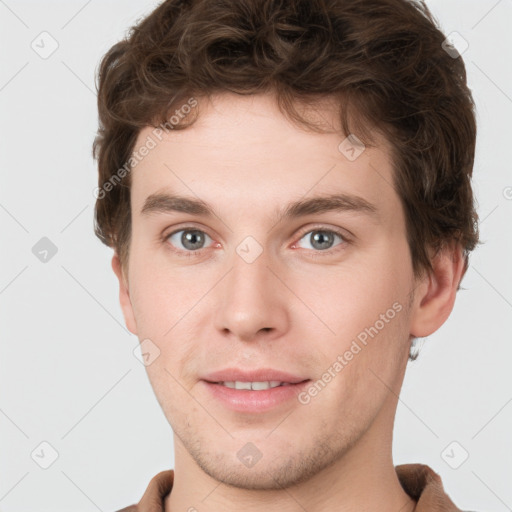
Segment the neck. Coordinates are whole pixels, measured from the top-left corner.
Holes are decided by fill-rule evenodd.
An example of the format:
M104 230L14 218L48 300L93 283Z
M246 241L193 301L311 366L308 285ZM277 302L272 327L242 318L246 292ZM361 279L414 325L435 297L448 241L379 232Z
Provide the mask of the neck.
M188 511L215 512L219 510L229 512L243 510L249 512L318 512L328 510L335 510L341 512L365 511L370 512L413 512L416 504L402 488L393 465L391 453L392 429L389 429L389 418L377 417L372 425L362 437L332 465L324 469L306 481L278 490L254 490L229 486L218 481L207 474L199 467L175 434L175 472L173 489L165 501L165 512L172 512L180 510ZM382 432L390 432L383 439Z

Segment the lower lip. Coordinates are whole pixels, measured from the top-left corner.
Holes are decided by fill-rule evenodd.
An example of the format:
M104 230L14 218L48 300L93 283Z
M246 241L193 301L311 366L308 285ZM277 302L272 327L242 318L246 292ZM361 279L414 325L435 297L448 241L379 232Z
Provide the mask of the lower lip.
M310 380L307 380L302 382L285 386L280 386L263 390L239 390L231 388L211 382L203 381L214 397L220 401L231 410L242 412L256 413L266 411L283 404L293 399L297 399L297 395L307 386Z

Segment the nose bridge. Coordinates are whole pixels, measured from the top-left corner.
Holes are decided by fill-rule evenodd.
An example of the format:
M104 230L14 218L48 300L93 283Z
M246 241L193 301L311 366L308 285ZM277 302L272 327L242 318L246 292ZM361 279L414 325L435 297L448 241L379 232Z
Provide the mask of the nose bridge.
M248 237L236 247L230 262L230 270L219 291L221 295L218 299L218 303L216 315L216 327L220 330L225 332L229 331L235 338L250 340L261 332L275 331L276 333L281 332L286 328L287 317L285 300L279 287L279 283L270 269L271 263L268 254L258 242Z

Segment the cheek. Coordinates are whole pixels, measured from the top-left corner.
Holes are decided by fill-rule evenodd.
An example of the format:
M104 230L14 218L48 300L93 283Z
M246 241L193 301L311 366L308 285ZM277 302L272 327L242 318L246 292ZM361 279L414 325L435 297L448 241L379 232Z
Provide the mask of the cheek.
M362 331L379 320L380 316L390 310L388 315L394 319L398 309L405 309L405 301L410 283L396 262L379 259L374 262L370 262L349 268L331 269L329 275L321 276L316 281L317 287L304 282L297 287L300 297L308 297L308 304L317 316L329 327L329 331L320 324L328 339L337 340L343 345L355 337Z
M357 396L358 382L367 383L371 380L379 387L376 376L371 374L370 369L387 381L393 380L398 366L408 354L408 305L412 274L412 266L410 273L404 271L410 263L407 244L398 243L388 248L383 245L381 251L376 251L369 256L356 262L348 268L331 270L329 275L322 278L324 294L314 292L311 304L322 305L317 310L319 315L334 333L326 331L326 336L322 345L326 369L338 362L336 375L345 376L338 381L342 387L350 383L350 389L345 392Z
M178 309L182 297L179 291L182 287L172 277L152 263L150 259L133 254L130 263L130 297L140 337L159 338L173 325L174 312Z
M171 300L167 297L163 297L158 288L151 285L152 283L148 281L144 281L142 286L138 286L132 291L131 296L133 310L140 338L158 338L162 335L164 327L164 318L162 311L167 309L167 304L162 303L162 299Z

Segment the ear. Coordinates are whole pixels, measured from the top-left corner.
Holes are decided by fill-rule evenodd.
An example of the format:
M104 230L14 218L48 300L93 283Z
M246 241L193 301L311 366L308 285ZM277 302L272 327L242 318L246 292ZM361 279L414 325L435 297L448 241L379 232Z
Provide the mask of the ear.
M127 327L130 332L137 335L137 329L133 309L130 298L127 278L125 277L125 273L118 255L116 251L112 259L112 268L118 279L119 283L119 298L125 321Z
M411 335L418 338L429 336L442 326L452 312L457 291L467 268L462 248L459 244L452 243L444 245L431 259L433 270L420 279L415 292L413 311L411 317Z

